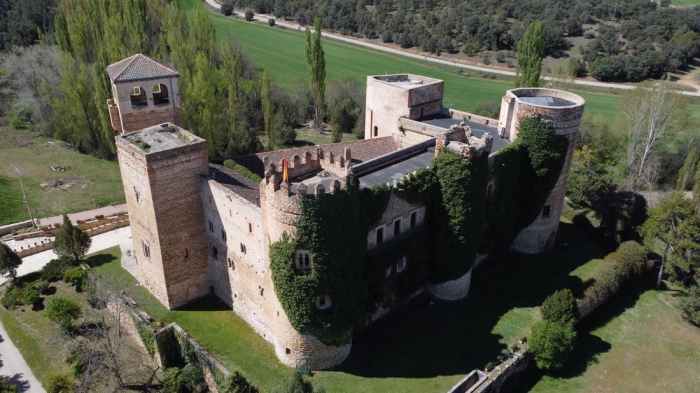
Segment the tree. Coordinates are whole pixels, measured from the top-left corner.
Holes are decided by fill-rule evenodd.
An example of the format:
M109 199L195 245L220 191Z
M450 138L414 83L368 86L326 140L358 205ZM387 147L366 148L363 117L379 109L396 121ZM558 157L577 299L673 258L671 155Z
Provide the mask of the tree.
M611 185L612 181L609 174L609 169L614 165L614 161L607 161L604 152L590 149L588 145L584 145L579 149L575 150L569 181L567 184L567 192L570 197L576 204L591 207L600 199L603 194Z
M672 89L666 80L655 84L651 82L643 82L634 89L627 91L621 99L618 112L622 126L626 129L628 136L628 143L626 167L627 174L631 179L632 187L635 192L639 189L640 181L650 157L665 146L676 134L685 129L688 121L692 117L688 107L688 99Z
M259 390L252 385L246 379L240 372L237 371L227 376L220 391L223 393L259 393Z
M544 320L552 322L556 322L564 324L572 324L578 321L579 317L579 310L575 299L570 289L567 288L562 290L557 290L553 294L546 298L541 307L540 311Z
M6 381L4 377L0 377L0 393L16 393L17 391L17 386L15 385L11 385Z
M74 386L72 378L66 374L55 374L48 377L47 393L74 393L73 386Z
M222 14L226 16L230 16L233 15L235 2L232 0L226 0L221 6L221 10Z
M575 347L577 335L572 324L564 324L545 320L536 323L532 329L532 334L528 341L531 352L532 350L537 367L543 370L553 370L561 368L567 361L570 354Z
M74 264L77 264L82 257L86 254L89 249L91 244L91 240L89 236L79 228L73 225L67 215L64 214L63 219L63 223L61 228L56 235L53 246L53 249L56 254L61 257L68 257L72 260Z
M700 160L700 150L697 146L693 146L687 155L683 166L680 170L676 186L676 190L683 191L692 188L700 172L698 171Z
M296 372L289 378L284 380L282 384L273 389L273 393L325 393L325 389L322 387L314 387L310 381L302 376L300 373Z
M320 18L316 17L314 23L314 30L313 38L308 27L306 29L306 57L309 68L311 85L314 95L314 120L315 126L319 131L322 129L323 117L323 110L325 91L325 59L321 39L321 33L322 23Z
M274 106L272 102L270 83L270 75L269 69L265 69L263 76L261 92L261 103L264 120L264 130L268 140L267 147L269 151L274 150L275 144L274 119Z
M245 13L245 20L250 22L251 21L254 19L254 14L252 10L248 9Z
M16 269L22 264L22 260L13 250L3 243L0 243L0 274L8 274L10 278L14 281L16 278Z
M689 320L696 325L700 326L700 286L694 285L687 290L685 296L682 298L680 306L681 310L688 320Z
M67 331L72 327L73 322L81 316L82 312L79 304L72 300L56 296L47 298L45 316L57 324L63 329Z
M515 87L538 87L540 78L542 61L545 51L546 42L542 22L536 21L529 25L517 47L517 63L515 80Z
M343 133L350 133L354 127L357 120L357 117L353 109L352 104L347 100L338 104L332 109L330 117L331 124L333 128L332 137L333 142L336 143L342 141Z
M657 207L648 210L648 217L644 224L640 227L639 232L643 239L645 245L650 251L654 251L658 240L663 246L661 253L661 264L657 281L656 288L660 288L666 265L668 261L681 266L692 264L697 258L697 253L700 249L700 219L693 201L684 198L682 194L676 193L670 197L661 201Z

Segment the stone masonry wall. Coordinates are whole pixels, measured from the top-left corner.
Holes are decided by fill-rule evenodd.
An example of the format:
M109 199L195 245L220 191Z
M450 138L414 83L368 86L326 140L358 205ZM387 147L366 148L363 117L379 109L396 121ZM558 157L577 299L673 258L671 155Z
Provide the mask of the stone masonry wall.
M392 195L388 206L381 219L379 224L369 232L367 240L367 246L368 250L377 245L377 233L378 229L382 228L384 241L391 240L394 236L394 223L400 220L400 232L402 233L411 229L410 224L410 219L411 213L416 212L416 226L422 225L425 219L425 207L410 204L393 195Z
M177 78L160 78L155 79L121 83L112 85L112 89L114 102L119 110L119 119L112 119L113 126L118 124L122 128L117 130L126 133L139 130L144 128L162 123L169 122L179 126L183 125L181 106L181 100ZM147 106L132 107L130 97L130 93L133 88L138 86L145 91L147 98ZM168 91L169 98L169 102L164 104L154 105L153 92L153 87L160 84L165 85Z
M377 136L382 137L391 136L398 131L397 121L402 116L409 116L410 114L408 90L400 87L394 86L378 80L371 76L367 76L366 99L365 122L365 139L370 139L375 138L374 127L377 127Z

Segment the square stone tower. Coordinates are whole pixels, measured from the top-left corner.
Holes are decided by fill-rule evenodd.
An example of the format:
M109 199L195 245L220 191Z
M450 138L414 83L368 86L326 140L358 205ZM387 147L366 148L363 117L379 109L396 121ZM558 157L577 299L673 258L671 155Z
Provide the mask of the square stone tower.
M141 283L168 308L176 308L208 293L210 284L208 272L208 250L200 188L200 176L209 174L208 157L206 141L170 123L148 127L137 132L116 137L117 152L131 224L132 239Z
M179 126L183 125L182 114L178 82L179 73L166 61L157 59L141 54L137 54L108 66L107 71L111 79L113 98L107 101L112 127L117 131L124 134L158 124L169 122Z

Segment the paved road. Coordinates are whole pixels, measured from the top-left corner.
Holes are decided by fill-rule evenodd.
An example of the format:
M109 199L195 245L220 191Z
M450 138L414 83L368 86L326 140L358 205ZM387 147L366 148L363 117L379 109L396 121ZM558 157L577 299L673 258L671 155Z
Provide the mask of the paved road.
M350 37L324 32L322 32L322 36L385 52L435 63L440 64L465 68L498 74L513 76L515 72L465 64L458 62L445 60L437 58L408 52L372 43L367 42ZM633 89L635 85L626 85L584 80L577 79L574 83L579 85L583 85L608 88L627 89ZM282 26L292 29L299 29L300 25L287 22L276 21L276 25ZM207 4L216 9L220 9L221 5L214 0L204 0ZM255 19L266 23L270 17L260 14L255 16ZM681 91L680 93L690 96L700 96L700 92L695 92ZM545 77L546 80L551 78Z
M47 393L41 384L36 378L20 353L10 339L2 324L0 322L0 375L11 384L17 386L18 393Z

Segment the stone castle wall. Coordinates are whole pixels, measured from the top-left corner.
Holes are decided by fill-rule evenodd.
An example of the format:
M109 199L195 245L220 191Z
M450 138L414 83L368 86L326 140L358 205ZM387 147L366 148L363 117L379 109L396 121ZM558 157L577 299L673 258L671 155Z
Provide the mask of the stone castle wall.
M124 133L131 132L162 123L169 122L179 126L183 125L181 105L181 100L177 78L160 78L148 80L121 83L112 85L113 101L108 106L112 125L115 130ZM146 93L147 105L135 107L131 105L130 95L131 89L138 86ZM165 85L168 91L169 103L154 105L153 87L160 84Z
M531 254L535 254L551 249L555 241L565 197L568 178L571 165L578 131L584 108L585 101L577 95L561 91L549 89L517 89L512 92L529 96L535 96L546 95L565 99L574 102L575 105L565 107L543 106L522 102L516 98L512 100L512 124L510 128L511 141L517 138L517 126L521 118L530 117L536 117L552 123L557 135L567 136L568 140L568 147L564 164L560 175L544 206L549 208L549 214L545 215L545 210L531 225L520 232L516 237L511 247L516 251Z
M389 204L382 217L378 225L369 232L367 239L367 246L368 250L374 248L377 244L377 231L381 228L383 232L383 241L391 241L394 237L394 228L395 222L400 220L400 231L399 235L412 229L410 225L410 219L411 213L416 213L416 227L423 225L425 218L425 206L412 205L405 201L397 197L392 194Z
M206 142L187 145L165 153L148 154L124 138L116 137L119 161L128 209L130 213L132 237L142 283L167 307L176 308L208 293L209 284L207 262L207 249L203 231L193 231L192 228L204 228L201 198L199 194L199 176L208 173ZM145 254L144 245L150 250L150 257Z

